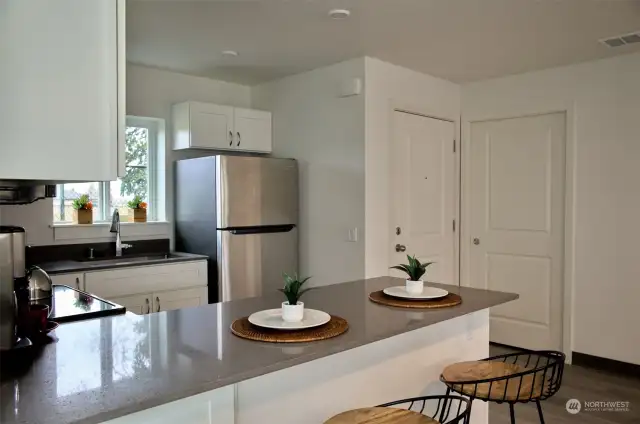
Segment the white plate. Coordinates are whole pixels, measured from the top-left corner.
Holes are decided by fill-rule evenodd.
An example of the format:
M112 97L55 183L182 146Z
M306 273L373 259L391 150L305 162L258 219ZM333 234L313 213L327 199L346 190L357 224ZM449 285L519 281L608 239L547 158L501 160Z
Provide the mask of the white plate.
M386 288L382 291L387 295L394 297L418 300L427 300L438 299L446 296L450 293L443 289L432 287L425 286L421 293L415 294L411 294L407 292L405 286L396 286L392 287Z
M254 313L247 318L251 324L261 327L280 330L295 330L311 328L323 325L330 321L330 315L322 311L305 308L304 313L303 320L296 323L285 322L282 318L282 312L280 308L276 309L266 310Z

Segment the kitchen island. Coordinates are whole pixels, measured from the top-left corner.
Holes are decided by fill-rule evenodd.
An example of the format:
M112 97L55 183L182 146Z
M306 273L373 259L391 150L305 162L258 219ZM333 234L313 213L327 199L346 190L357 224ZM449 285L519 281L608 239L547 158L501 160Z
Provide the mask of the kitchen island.
M444 392L444 386L437 380L441 370L452 362L482 358L489 354L489 308L516 299L518 295L453 286L440 286L461 295L463 302L460 306L433 310L411 310L387 307L368 301L368 293L390 286L403 284L403 280L389 276L322 287L305 295L306 306L346 318L350 326L348 333L329 340L300 344L272 344L248 341L232 335L229 328L233 320L259 310L278 307L282 299L277 293L267 296L141 316L130 314L62 325L56 331L57 342L45 346L27 372L14 378L3 376L0 418L1 423L88 423L131 424L135 423L226 424L273 423L282 424L321 423L334 414L351 408L371 405L406 397ZM488 423L486 405L478 403L473 410L473 423Z

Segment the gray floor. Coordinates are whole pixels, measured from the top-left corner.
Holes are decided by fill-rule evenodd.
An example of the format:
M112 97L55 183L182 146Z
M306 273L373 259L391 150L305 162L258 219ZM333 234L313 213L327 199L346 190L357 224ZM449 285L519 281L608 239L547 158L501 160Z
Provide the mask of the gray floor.
M562 386L560 390L554 397L543 402L543 410L547 424L640 424L640 379L633 378L612 374L578 366L566 365ZM602 412L582 411L575 415L569 414L566 410L566 402L570 399L577 399L581 401L630 401L629 412ZM517 424L539 424L538 414L534 404L530 405L522 404L515 407L516 420ZM507 405L490 404L490 424L510 424L509 409ZM509 352L506 348L499 346L491 346L491 354L496 355Z

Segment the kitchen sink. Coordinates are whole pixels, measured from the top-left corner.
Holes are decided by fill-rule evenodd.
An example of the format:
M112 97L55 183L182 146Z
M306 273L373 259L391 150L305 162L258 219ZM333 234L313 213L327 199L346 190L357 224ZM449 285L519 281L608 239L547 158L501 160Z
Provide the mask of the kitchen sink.
M77 262L89 263L99 265L121 265L133 263L138 262L149 262L169 259L179 257L171 254L156 254L152 255L128 256L118 257L102 258L88 259L84 259Z

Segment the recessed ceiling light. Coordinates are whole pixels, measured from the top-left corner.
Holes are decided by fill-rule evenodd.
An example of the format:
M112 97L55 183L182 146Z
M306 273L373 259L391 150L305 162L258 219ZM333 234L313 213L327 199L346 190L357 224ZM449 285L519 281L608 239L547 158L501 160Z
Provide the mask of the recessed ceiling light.
M351 12L349 10L345 9L334 9L329 12L329 17L336 20L346 19L350 16Z
M226 50L222 52L223 57L224 56L232 57L236 57L239 55L237 51L231 50Z

